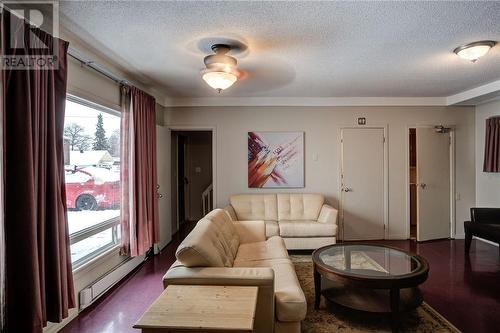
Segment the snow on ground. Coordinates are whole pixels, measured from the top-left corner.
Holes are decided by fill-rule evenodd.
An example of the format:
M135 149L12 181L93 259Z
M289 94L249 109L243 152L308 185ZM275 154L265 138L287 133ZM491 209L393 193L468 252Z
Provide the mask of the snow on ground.
M110 228L83 240L74 244L70 246L71 251L71 255L72 263L79 259L99 249L100 248L110 244L113 240L112 235L112 229Z
M89 227L101 222L120 216L120 210L113 210L80 211L68 211L68 221L69 233L71 234ZM103 231L90 237L71 245L71 257L73 262L99 249L100 248L109 244L113 241L112 234L112 228Z
M83 211L68 211L68 219L69 233L71 234L104 221L120 216L120 210L101 210L89 211L91 210Z

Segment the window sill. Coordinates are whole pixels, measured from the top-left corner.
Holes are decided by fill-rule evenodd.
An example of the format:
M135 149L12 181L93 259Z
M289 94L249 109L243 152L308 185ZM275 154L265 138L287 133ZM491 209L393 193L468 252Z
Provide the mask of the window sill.
M120 245L118 244L96 257L92 259L78 267L73 270L73 275L74 277L85 273L92 270L102 264L107 260L111 259L112 257L119 256L120 249ZM125 260L128 256L120 256Z

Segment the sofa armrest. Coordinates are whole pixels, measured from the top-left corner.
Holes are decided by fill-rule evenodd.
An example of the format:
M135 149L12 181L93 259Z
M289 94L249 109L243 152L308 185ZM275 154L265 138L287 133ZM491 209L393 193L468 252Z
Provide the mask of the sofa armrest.
M330 205L324 204L321 209L318 219L318 222L323 223L330 223L337 224L337 220L338 212L335 208L331 207Z
M233 223L240 238L240 243L246 243L259 242L266 241L266 235L265 222L260 220L261 221L239 221Z
M236 213L232 205L229 205L223 208L230 216L233 221L238 221Z

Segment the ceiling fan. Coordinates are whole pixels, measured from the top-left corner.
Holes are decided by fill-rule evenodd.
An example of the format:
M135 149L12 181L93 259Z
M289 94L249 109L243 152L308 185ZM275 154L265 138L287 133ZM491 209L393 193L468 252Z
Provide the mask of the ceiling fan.
M202 78L208 85L219 93L237 83L240 87L236 95L243 93L247 95L262 91L268 92L288 84L294 79L295 75L294 68L281 59L270 56L261 45L255 46L251 56L250 55L248 44L240 37L206 37L196 42L196 49L206 54L212 53L204 57L205 68L200 73ZM238 68L238 61L240 58L245 60L243 69ZM280 46L273 45L272 48L276 50ZM256 57L257 50L259 55Z
M233 85L238 80L239 74L237 67L237 59L226 54L231 50L231 46L224 44L215 44L210 47L215 54L209 55L204 58L204 61L206 68L201 71L202 77L205 82L219 93Z

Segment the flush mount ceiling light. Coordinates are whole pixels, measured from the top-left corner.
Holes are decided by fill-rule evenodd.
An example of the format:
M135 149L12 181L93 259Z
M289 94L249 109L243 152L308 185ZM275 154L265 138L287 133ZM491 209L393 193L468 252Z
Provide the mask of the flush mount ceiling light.
M202 70L201 73L202 77L205 82L219 93L233 85L238 80L237 61L235 58L226 54L232 49L229 45L223 44L214 44L211 48L215 53L204 58L206 69Z
M496 41L486 40L484 41L480 41L471 43L457 47L453 52L457 54L461 58L468 60L474 63L481 57L485 55L496 43Z

